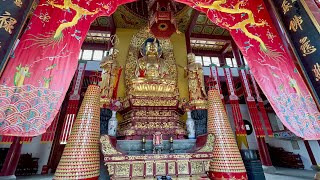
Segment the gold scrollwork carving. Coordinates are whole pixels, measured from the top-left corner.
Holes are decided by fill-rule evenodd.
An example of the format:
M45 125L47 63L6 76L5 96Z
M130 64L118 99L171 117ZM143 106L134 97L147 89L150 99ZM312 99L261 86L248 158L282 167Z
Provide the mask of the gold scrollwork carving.
M143 176L144 172L144 164L142 163L135 163L133 164L132 165L132 174L133 178L135 176Z
M101 144L101 148L104 155L105 156L115 155L119 155L122 154L122 153L116 150L112 145L110 141L110 139L108 135L103 135L105 136L101 136L100 140Z
M178 102L177 100L170 100L164 99L166 100L158 99L133 99L132 102L133 105L136 106L176 106Z
M166 163L163 162L159 163L157 161L156 166L156 175L161 175L166 174L166 171L165 166L166 168Z
M112 164L107 164L109 174L112 175L114 174L114 165Z
M146 162L146 175L148 176L153 175L153 162Z
M143 129L155 129L153 128L162 129L167 129L172 128L176 125L172 122L137 122L135 126L136 128Z
M188 161L177 161L178 167L178 173L181 174L189 174L189 170Z
M137 116L143 116L141 117L150 116L157 116L161 117L166 116L171 116L172 114L172 112L170 111L155 111L149 110L151 111L138 111L134 114Z
M206 144L197 152L213 152L215 138L213 134L208 134Z
M175 162L168 162L168 174L169 174L173 175L176 174L175 169Z
M198 174L205 173L204 170L203 165L203 161L192 161L191 164L191 170L192 174Z
M130 166L129 162L127 163L119 164L115 165L115 174L119 177L129 177Z

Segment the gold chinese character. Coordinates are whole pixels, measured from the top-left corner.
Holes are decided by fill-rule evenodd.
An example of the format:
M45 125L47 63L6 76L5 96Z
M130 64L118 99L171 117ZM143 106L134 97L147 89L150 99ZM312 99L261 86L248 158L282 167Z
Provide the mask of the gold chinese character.
M22 3L23 4L21 0L14 0L14 4L19 7L22 7Z
M310 45L310 40L308 40L308 37L303 37L305 38L301 38L300 41L301 44L300 49L302 52L304 57L305 56L313 53L317 50L314 46Z
M12 34L12 30L14 29L14 26L17 22L15 18L11 17L10 18L11 14L9 12L5 11L5 13L1 16L0 17L0 29L3 28L10 34Z
M292 6L287 0L284 0L282 4L283 13L285 14L289 11Z
M294 16L290 22L289 29L290 30L294 31L295 33L298 29L299 28L301 30L303 30L301 26L301 25L303 22L303 20L301 16L298 16L294 15Z
M316 81L319 81L320 79L320 66L317 62L315 65L314 63L314 68L311 70L313 71L316 78Z

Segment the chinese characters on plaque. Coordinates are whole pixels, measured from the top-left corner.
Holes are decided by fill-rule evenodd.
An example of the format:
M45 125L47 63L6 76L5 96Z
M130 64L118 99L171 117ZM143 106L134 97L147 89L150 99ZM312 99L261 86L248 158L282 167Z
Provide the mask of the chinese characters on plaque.
M283 23L287 33L291 40L295 50L298 55L298 60L300 63L302 70L304 71L309 84L310 85L314 95L316 96L318 103L320 103L319 99L320 95L320 36L319 32L320 28L319 24L311 18L312 14L306 5L304 0L296 1L298 0L273 0L273 3L280 17L280 19Z
M10 56L10 52L13 47L16 40L17 39L20 32L27 17L27 15L31 7L33 0L1 0L0 3L0 74L1 76L2 69L6 62L5 62L8 58Z

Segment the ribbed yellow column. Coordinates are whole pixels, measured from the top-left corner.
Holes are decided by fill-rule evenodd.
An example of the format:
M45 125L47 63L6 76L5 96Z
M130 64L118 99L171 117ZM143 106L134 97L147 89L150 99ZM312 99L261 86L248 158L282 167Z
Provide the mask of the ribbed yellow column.
M99 175L99 147L100 125L100 109L99 105L100 93L100 89L98 85L89 85L85 95L79 111L75 122L58 166L56 172L54 176L54 180L67 180L80 179L93 180L98 179Z
M225 179L247 179L247 174L236 142L225 110L221 100L219 92L215 89L211 89L208 93L208 133L211 133L215 135L215 146L213 152L213 158L210 163L209 178L214 180Z

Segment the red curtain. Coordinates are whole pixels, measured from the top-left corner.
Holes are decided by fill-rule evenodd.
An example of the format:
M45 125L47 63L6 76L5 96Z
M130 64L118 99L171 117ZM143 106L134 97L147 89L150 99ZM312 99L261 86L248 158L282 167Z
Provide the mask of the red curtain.
M66 0L41 0L22 39L15 52L15 56L8 64L0 80L0 135L35 136L44 133L50 125L58 111L77 66L77 60L80 48L91 22L98 16L112 14L116 9L118 5L134 1L132 0L106 0L102 1L94 0L90 1L80 0L76 1ZM189 5L207 14L210 19L215 23L230 30L231 34L242 52L246 58L254 76L281 120L286 127L297 135L308 140L320 139L320 114L311 95L281 41L262 0L250 0L250 4L247 0L176 0Z
M80 48L92 21L99 16L109 16L116 10L117 6L134 0L94 0L90 1L82 0L41 0L15 52L15 57L10 60L0 80L0 134L11 136L36 136L45 132L55 117L61 105L71 81L77 67Z
M298 136L309 140L316 139L320 139L320 115L315 103L302 78L298 72L293 62L283 44L275 28L269 15L263 0L176 0L179 2L184 3L202 12L206 13L209 19L218 25L228 29L245 57L251 70L259 85L267 97L272 106L284 125Z

